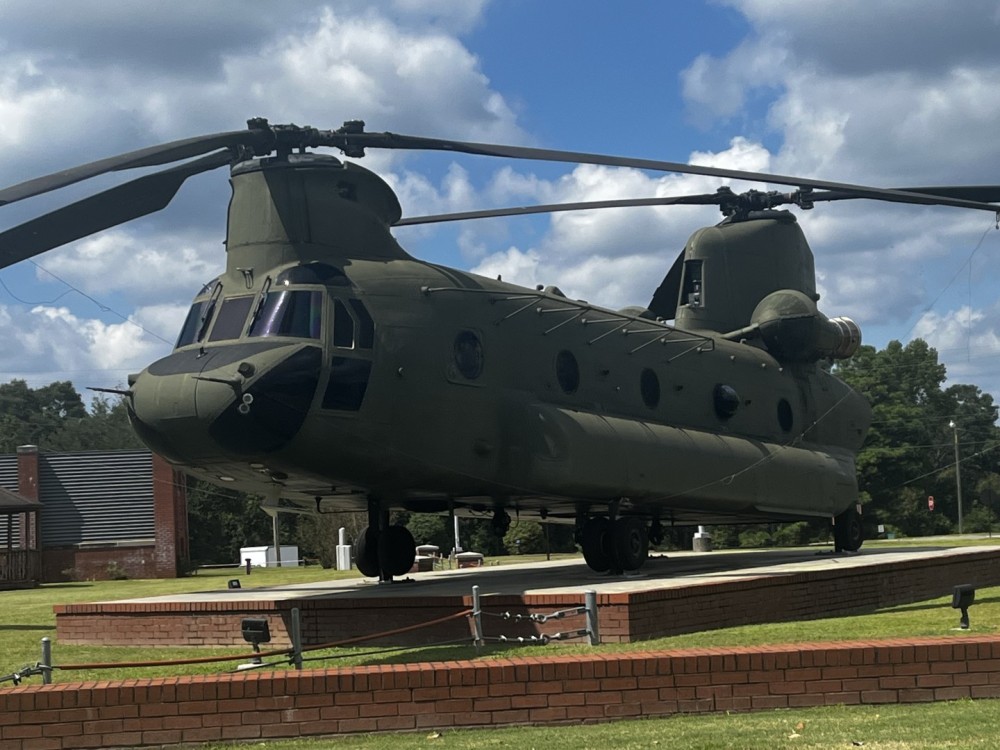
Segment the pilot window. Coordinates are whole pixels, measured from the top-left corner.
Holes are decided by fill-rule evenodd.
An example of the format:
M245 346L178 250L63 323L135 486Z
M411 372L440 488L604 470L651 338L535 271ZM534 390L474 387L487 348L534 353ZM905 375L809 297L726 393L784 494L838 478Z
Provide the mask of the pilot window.
M199 339L198 334L203 329L206 316L210 309L210 300L195 301L190 309L176 343L176 349L194 343Z
M213 327L209 338L211 342L239 338L243 330L244 325L254 299L252 296L240 296L224 300Z
M372 349L374 341L374 323L364 304L358 299L351 298L348 302L356 315L359 322L358 339L357 343L359 348L364 349Z
M340 357L333 357L331 363L331 369L329 381L322 402L322 408L349 411L358 411L361 407L367 388L371 372L372 364L369 360Z
M319 339L321 333L323 293L319 291L301 290L282 290L267 292L259 311L255 316L249 331L250 337L269 336L280 336Z
M353 349L355 340L354 321L343 302L338 299L334 299L333 346L340 348Z

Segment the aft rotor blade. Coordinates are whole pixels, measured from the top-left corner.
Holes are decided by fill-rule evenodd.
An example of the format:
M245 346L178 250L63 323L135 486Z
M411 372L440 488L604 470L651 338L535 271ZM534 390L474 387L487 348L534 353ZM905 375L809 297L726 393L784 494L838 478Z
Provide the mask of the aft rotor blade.
M984 203L1000 203L1000 185L980 185L978 186L955 186L909 187L897 188L893 190L913 194L919 194L934 197L974 201ZM816 201L831 201L851 199L863 197L849 191L830 191L810 194L809 200ZM1000 205L994 209L1000 211ZM884 200L893 200L888 197Z
M512 207L409 217L397 221L393 226L407 226L477 219L596 209L673 205L685 204L690 205L718 205L720 200L718 193L680 196L581 202Z
M230 148L241 145L254 145L266 143L269 131L248 129L220 133L179 140L118 155L40 177L0 190L0 205L4 205L70 185L109 172L170 163L187 159L221 148Z
M168 204L186 179L192 176L230 163L232 157L228 150L224 150L172 168L128 182L43 215L0 234L0 268L25 260L48 250L162 209Z
M665 320L676 318L676 310L680 293L685 255L686 251L682 250L673 263L660 285L656 290L648 307L651 313L658 318Z
M359 155L365 147L420 150L435 150L530 160L572 163L582 163L656 171L692 174L764 183L781 184L805 188L852 193L854 197L920 204L935 204L996 212L996 207L986 203L958 198L879 188L799 177L609 155L427 138L389 133L352 133L326 131L311 145L325 145L339 147L350 155Z

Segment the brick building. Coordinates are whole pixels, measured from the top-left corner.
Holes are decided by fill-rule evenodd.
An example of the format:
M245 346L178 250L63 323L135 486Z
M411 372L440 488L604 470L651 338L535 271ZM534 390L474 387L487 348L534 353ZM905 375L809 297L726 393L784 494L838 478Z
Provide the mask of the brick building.
M101 451L70 453L42 453L34 446L22 446L15 455L0 455L0 487L38 505L35 512L22 514L20 522L0 524L0 548L37 550L40 582L115 578L174 578L186 568L189 558L185 478L160 457L147 451Z

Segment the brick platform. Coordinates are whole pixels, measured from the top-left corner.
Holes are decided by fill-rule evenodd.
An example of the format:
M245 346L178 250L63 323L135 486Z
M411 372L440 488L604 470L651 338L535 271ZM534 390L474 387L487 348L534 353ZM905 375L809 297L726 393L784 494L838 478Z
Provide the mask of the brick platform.
M334 584L218 592L170 598L104 603L55 606L58 642L130 645L244 645L239 624L244 617L268 618L274 648L287 647L292 608L300 609L304 645L315 645L417 625L471 609L471 585L475 584L487 593L481 598L484 613L544 614L583 605L585 589L596 589L602 642L634 642L662 636L740 625L846 615L949 595L956 584L1000 585L1000 547L969 547L820 558L813 552L773 553L766 560L787 561L772 565L751 565L761 557L719 553L687 558L702 566L697 573L682 574L683 558L653 561L653 572L641 579L610 579L593 575L580 563L549 567L536 565L520 571L506 567L417 574L413 583L385 587L359 585L356 580ZM470 637L468 618L460 618L371 641L382 644L423 644ZM511 622L484 617L485 635L524 636L585 628L584 616L579 615L544 624ZM549 582L544 594L532 586L541 580ZM559 588L550 582L561 576L567 582ZM733 569L732 559L740 559L745 567Z

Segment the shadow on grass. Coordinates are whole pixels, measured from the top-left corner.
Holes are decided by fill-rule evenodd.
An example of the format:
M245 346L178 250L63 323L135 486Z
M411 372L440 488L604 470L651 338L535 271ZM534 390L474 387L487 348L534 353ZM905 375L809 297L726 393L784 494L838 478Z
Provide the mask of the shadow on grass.
M55 631L55 625L0 625L0 632L7 631Z

